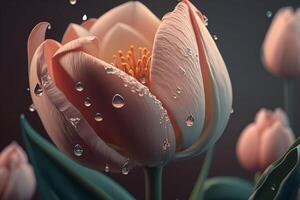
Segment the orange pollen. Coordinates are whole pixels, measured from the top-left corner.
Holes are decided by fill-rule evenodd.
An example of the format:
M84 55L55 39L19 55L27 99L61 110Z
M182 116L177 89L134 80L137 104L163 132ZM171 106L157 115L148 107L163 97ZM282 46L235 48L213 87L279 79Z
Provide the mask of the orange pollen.
M150 51L146 48L141 48L141 46L138 50L138 54L136 55L135 49L133 45L132 44L128 50L126 55L120 50L119 49L118 53L113 55L111 64L116 67L130 75L136 78L138 81L147 86L149 86L150 64L151 66L151 55Z

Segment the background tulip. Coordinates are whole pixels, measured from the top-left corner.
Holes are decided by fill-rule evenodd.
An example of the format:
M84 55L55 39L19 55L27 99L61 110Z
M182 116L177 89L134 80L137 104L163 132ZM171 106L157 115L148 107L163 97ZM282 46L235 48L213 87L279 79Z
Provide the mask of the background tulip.
M237 146L237 155L241 165L247 170L256 171L262 171L268 167L272 163L281 157L295 140L293 133L288 124L288 120L284 111L278 108L273 112L265 109L261 109L256 116L255 121L246 127L242 132L238 141Z
M31 199L34 193L35 189L35 178L32 167L28 162L27 157L25 153L19 145L13 142L2 151L0 155L0 200L27 200Z
M263 61L267 70L273 74L280 77L287 78L295 78L300 76L300 8L295 13L291 7L287 7L279 10L276 15L266 35L265 40L263 44Z
M231 84L225 64L213 40L205 26L201 13L187 0L178 4L174 11L164 17L161 23L141 2L128 2L111 10L96 20L92 19L81 25L70 24L61 43L51 40L44 41L44 36L48 23L40 23L33 30L28 41L29 76L32 99L45 128L56 145L64 152L82 164L100 170L120 172L127 174L129 169L135 165L159 166L174 158L184 158L196 155L216 142L225 128L231 111L232 97ZM138 54L137 47L141 47Z

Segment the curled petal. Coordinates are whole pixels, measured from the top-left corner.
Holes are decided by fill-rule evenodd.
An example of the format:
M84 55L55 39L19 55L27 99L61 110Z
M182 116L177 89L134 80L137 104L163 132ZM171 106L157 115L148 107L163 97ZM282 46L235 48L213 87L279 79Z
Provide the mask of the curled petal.
M127 52L129 47L132 45L136 47L145 47L149 49L151 49L150 43L137 31L126 24L118 23L110 29L107 33L103 39L101 43L100 56L100 58L107 62L111 62L113 58L113 54L118 55L118 51L120 50L123 52Z
M106 34L109 29L114 26L118 23L122 23L127 25L131 27L141 33L147 40L151 45L152 43L158 26L160 21L147 7L140 2L136 1L130 1L120 5L110 10L106 13L100 17L90 30L90 32L98 37L102 41Z
M30 34L29 38L28 39L27 45L28 61L28 67L30 67L32 58L36 50L39 46L45 39L45 33L49 24L48 22L41 22L35 26Z
M0 155L0 167L7 167L14 166L18 166L22 164L27 163L28 160L26 155L22 148L15 142L13 142L3 150Z
M64 35L62 40L62 44L65 44L71 41L81 37L91 36L91 34L86 30L88 29L86 29L81 26L77 24L73 24L73 23L69 25Z
M98 19L92 18L89 19L85 21L81 24L82 27L89 31L93 25L94 25L97 20Z
M29 78L30 82L31 94L34 104L45 128L50 137L59 148L61 150L75 160L89 167L100 170L103 170L108 163L111 171L120 172L122 165L126 162L126 158L122 156L98 137L92 128L87 123L78 110L74 108L57 88L50 77L48 75L48 66L52 66L52 58L55 52L59 52L60 44L51 40L46 40L38 49L33 60ZM36 96L33 91L33 89L37 84L43 85L43 96ZM83 148L83 154L79 157L74 154L74 146L78 144ZM84 47L79 47L75 45L68 45L65 49L67 50L72 47L85 49ZM85 48L92 51L93 48Z
M62 52L59 56L55 56L52 75L55 83L68 99L80 112L95 131L102 139L116 147L131 159L135 160L143 165L150 166L154 166L162 164L170 159L174 153L175 149L175 140L172 126L168 120L168 115L160 103L149 91L149 90L135 79L122 71L82 51L75 50L71 52ZM79 81L83 84L85 89L81 92L77 92L73 86ZM95 119L95 113L101 113L104 121L98 122ZM83 104L87 97L92 104L87 107ZM113 100L117 95L117 102Z
M260 143L260 134L258 134L255 124L249 124L241 134L238 141L237 146L237 153L238 159L241 165L246 169L253 171L259 170L259 155L260 151L259 151L261 146Z
M260 148L259 159L260 169L264 170L265 169L272 163L283 155L293 143L295 139L295 138L292 132L289 128L285 127L279 122L275 123L271 127L264 131L264 132L261 137Z

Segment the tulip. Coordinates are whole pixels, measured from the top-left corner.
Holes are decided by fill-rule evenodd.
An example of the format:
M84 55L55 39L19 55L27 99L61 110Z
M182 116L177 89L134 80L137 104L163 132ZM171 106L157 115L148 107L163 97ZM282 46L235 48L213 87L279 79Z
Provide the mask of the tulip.
M27 200L31 199L34 193L36 184L35 178L32 167L28 162L27 157L25 153L19 145L13 142L2 151L0 155L0 200Z
M242 132L238 140L237 147L237 155L241 165L246 169L252 171L262 171L268 167L272 163L281 157L288 149L290 145L294 142L295 138L292 131L289 127L288 120L286 114L281 109L277 108L274 112L265 109L261 109L257 114L254 122L247 126Z
M292 78L300 77L300 8L295 13L291 7L287 7L279 10L276 15L266 35L263 45L263 61L267 70L276 76L289 79Z
M188 0L178 3L174 11L166 15L161 21L141 3L132 1L113 8L98 19L90 19L81 25L71 24L65 33L61 43L50 39L44 39L48 23L40 23L33 30L28 41L29 78L32 100L46 130L58 148L75 160L88 167L99 170L127 173L135 165L151 167L161 166L172 159L181 159L197 155L216 142L223 132L228 121L232 107L232 92L230 79L224 62L211 36L206 28L202 15Z

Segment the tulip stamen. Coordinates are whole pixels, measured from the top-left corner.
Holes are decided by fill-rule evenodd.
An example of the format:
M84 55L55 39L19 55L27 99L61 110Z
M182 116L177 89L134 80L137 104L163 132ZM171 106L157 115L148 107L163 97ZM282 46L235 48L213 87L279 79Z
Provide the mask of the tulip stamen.
M132 44L128 50L126 56L123 52L123 51L119 50L117 54L113 55L112 61L112 65L113 65L121 70L134 77L140 82L145 85L147 86L149 85L150 67L151 59L151 55L150 51L146 48L141 48L141 46L138 50L138 57L136 57L136 53L135 49L133 45Z

